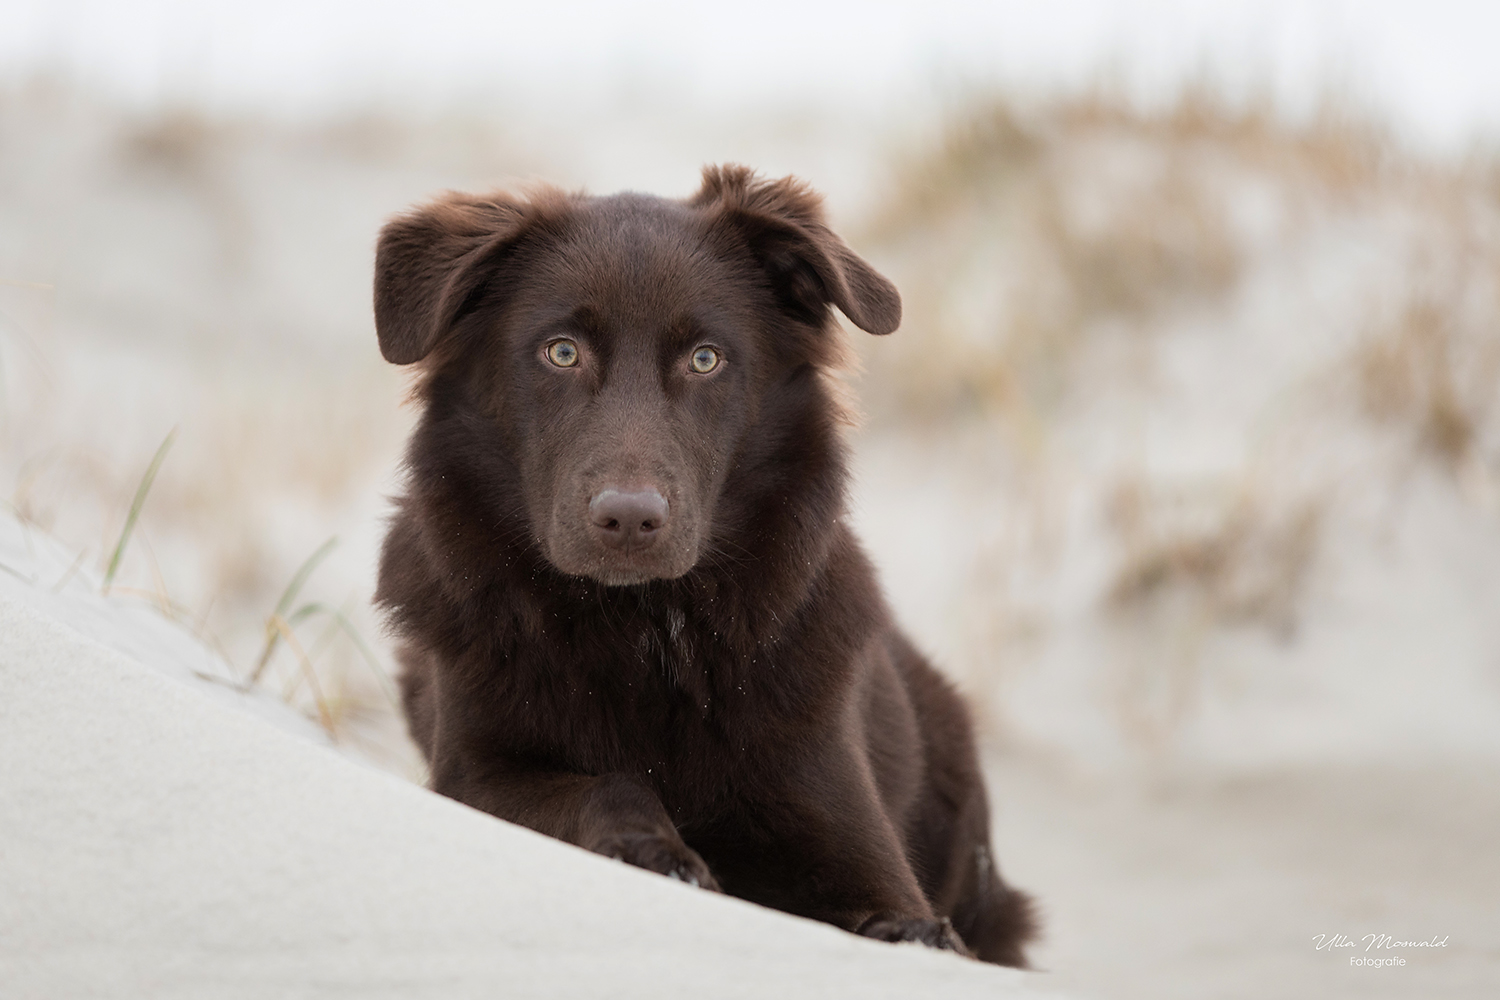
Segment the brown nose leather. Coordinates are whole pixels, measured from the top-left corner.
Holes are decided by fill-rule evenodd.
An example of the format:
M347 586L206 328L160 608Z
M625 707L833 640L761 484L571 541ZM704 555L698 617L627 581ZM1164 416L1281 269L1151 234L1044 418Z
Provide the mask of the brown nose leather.
M643 549L653 543L668 519L669 507L666 498L655 489L625 491L611 487L602 490L591 499L589 506L590 520L597 537L610 547L631 550Z

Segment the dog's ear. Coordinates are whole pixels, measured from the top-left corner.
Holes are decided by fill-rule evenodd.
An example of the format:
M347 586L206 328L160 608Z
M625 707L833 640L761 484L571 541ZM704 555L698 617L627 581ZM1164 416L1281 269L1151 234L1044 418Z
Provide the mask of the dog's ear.
M504 194L481 197L451 193L427 205L391 220L382 228L377 245L374 284L374 313L380 350L386 360L399 366L414 363L426 357L480 295L494 266L526 229L526 205Z
M902 309L898 289L849 248L824 222L821 198L793 177L768 182L743 166L728 165L704 168L702 189L689 202L694 208L719 210L725 222L741 231L787 307L816 323L825 316L828 304L836 305L855 325L872 334L890 334L900 325Z

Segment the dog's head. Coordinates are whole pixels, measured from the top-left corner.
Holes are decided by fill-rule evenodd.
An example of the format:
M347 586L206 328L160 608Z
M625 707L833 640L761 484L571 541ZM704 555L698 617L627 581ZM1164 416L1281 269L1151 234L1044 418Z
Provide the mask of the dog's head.
M563 572L618 586L683 576L701 560L736 465L766 437L788 434L777 408L787 406L788 386L829 364L834 356L831 305L869 333L889 334L901 321L897 291L825 226L818 198L792 178L767 183L741 167L707 168L701 192L685 202L628 194L593 199L544 189L528 197L449 195L387 224L379 237L375 281L375 318L381 352L390 363L423 365L427 414L454 427L448 443L475 467L498 514L520 517L547 560Z

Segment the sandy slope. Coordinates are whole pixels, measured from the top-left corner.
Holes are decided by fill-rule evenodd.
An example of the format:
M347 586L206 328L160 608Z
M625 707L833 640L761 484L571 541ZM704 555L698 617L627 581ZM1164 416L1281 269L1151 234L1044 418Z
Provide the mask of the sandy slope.
M882 945L628 868L486 816L282 732L92 641L62 622L0 595L0 987L6 997L463 996L629 997L698 996L1037 996L1025 976L909 946Z

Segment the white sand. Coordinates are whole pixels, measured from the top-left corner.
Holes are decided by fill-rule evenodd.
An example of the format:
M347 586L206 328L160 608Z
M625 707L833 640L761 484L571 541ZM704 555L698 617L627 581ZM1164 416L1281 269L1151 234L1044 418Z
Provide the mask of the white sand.
M0 594L0 904L0 993L8 997L140 996L585 997L1033 996L1027 976L915 947L884 945L629 868L500 821L353 762L220 703L80 634L63 622Z

